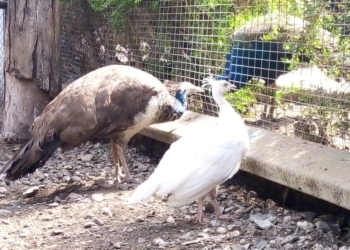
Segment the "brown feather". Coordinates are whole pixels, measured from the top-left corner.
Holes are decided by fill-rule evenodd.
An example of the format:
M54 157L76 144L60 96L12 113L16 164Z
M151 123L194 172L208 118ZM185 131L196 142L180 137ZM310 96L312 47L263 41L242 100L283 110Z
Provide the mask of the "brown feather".
M5 173L7 179L16 179L30 172L43 165L48 158L47 153L53 154L59 146L63 150L69 150L85 142L101 137L111 137L119 139L125 143L142 128L135 127L130 131L125 131L134 125L134 117L140 112L145 112L151 97L157 97L164 102L160 104L159 116L149 122L150 124L158 121L162 121L172 117L172 107L174 100L159 80L147 72L129 66L117 65L111 65L93 71L71 83L53 100L49 103L40 116L36 118L31 128L32 139L30 143L25 145L16 157L23 159L32 155L37 155L26 165L25 161L21 160L22 166L15 166L18 161L11 159L0 172ZM166 117L161 115L163 111L171 112ZM53 134L59 136L51 140Z

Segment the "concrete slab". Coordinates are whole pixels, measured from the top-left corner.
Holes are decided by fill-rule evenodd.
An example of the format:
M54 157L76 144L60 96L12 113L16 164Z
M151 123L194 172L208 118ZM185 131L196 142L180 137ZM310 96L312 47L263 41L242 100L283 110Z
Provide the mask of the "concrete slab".
M242 170L313 196L324 200L350 210L350 153L307 141L305 141L262 129L247 126L251 141L251 150L247 153L246 158L241 167ZM193 130L202 130L204 137L206 128L216 123L218 118L187 111L180 120L173 122L152 125L141 131L141 134L166 143L170 144Z

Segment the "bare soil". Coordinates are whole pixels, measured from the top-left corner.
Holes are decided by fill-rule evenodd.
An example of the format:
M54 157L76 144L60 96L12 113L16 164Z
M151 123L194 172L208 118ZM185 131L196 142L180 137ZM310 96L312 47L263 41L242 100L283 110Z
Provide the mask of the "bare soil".
M138 148L131 147L128 153L131 170L136 184L114 184L114 171L108 145L101 143L87 144L64 154L59 152L41 169L31 175L13 183L9 186L0 180L0 250L29 249L156 249L160 248L175 249L338 249L346 250L350 244L346 221L350 218L340 209L330 209L325 216L317 207L323 206L321 201L313 201L314 207L303 203L302 196L289 196L287 206L291 207L299 205L300 210L284 209L280 207L283 188L264 181L258 181L252 177L240 173L229 182L221 187L218 198L223 210L228 213L239 215L239 219L231 222L216 221L213 216L211 203L207 202L205 216L212 219L211 224L202 226L192 219L197 207L196 202L177 209L169 209L162 201L131 206L126 203L135 186L145 180L153 171L166 147L160 144L154 145L147 140ZM0 167L5 163L18 147L14 145L0 144ZM23 191L38 186L39 192L30 194L28 199L23 197Z

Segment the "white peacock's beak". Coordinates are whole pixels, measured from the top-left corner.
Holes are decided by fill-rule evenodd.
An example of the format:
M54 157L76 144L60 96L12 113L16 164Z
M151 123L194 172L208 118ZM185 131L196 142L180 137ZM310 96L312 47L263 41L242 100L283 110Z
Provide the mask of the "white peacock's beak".
M229 90L233 90L232 91L237 89L237 86L236 85L231 83L230 85L232 86L228 87L231 89Z

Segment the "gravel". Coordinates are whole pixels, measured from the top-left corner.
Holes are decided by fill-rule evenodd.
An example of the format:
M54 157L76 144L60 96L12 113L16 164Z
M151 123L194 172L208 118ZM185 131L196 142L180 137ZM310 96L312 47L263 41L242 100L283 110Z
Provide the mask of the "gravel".
M160 158L141 153L140 148L131 147L127 152L131 171L135 184L116 184L113 164L108 145L101 143L94 144L88 143L67 153L57 152L42 169L7 186L0 180L0 234L0 249L156 249L160 248L179 249L229 249L233 250L256 249L272 250L301 249L350 250L349 235L336 214L321 215L311 210L307 211L290 210L281 208L269 197L261 198L261 192L249 189L249 185L225 184L219 189L218 198L220 206L225 213L235 215L240 219L230 222L217 220L213 217L212 206L206 201L205 216L212 221L207 225L200 225L192 219L198 210L195 202L176 209L167 208L161 200L146 204L128 205L127 200L134 188L145 180L154 170ZM0 161L4 163L14 152L11 146L0 144L1 150L8 153L0 155Z

